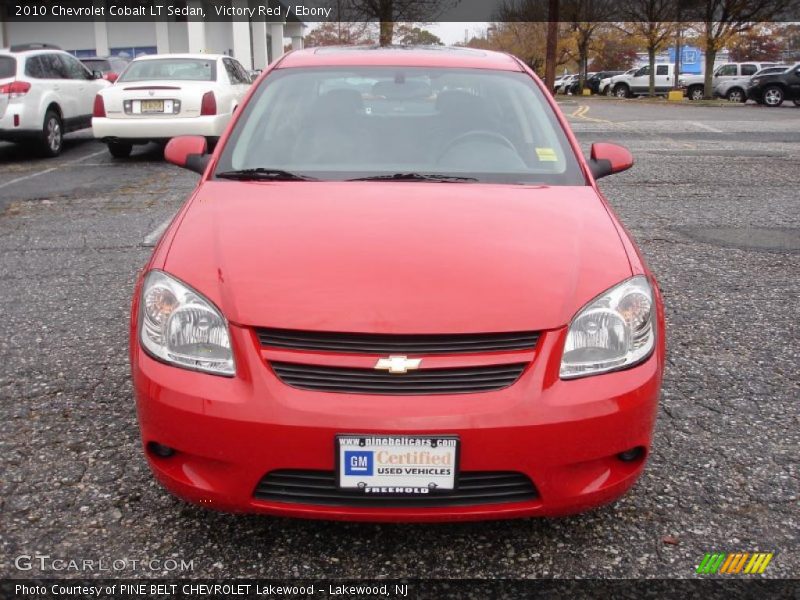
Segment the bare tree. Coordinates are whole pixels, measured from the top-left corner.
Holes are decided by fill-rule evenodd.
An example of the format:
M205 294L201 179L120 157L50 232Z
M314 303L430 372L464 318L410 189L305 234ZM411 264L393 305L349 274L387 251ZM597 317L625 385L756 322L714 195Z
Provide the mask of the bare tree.
M649 93L651 97L655 94L655 58L657 53L667 45L676 28L676 22L667 20L674 15L675 0L625 0L619 8L622 15L626 22L617 24L618 28L626 34L642 38L646 43L649 65ZM675 83L679 74L675 72Z

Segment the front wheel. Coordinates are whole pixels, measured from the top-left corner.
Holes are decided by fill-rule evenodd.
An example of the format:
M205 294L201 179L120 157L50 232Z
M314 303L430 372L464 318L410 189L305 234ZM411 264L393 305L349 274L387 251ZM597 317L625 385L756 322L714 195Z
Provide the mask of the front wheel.
M737 88L733 88L726 93L726 99L731 102L735 102L742 103L746 102L746 96L743 90Z
M690 100L697 101L702 100L704 96L704 86L691 86L688 91L688 96Z
M783 89L777 86L770 86L765 89L763 95L764 104L770 107L778 107L784 102L784 94Z
M629 98L629 90L627 85L623 84L620 84L615 87L614 91L614 95L618 98Z
M108 147L110 154L115 158L125 158L129 157L132 151L132 144L123 142L109 142Z
M43 155L47 157L56 157L61 153L63 146L63 124L60 116L55 110L49 109L45 116L39 147Z

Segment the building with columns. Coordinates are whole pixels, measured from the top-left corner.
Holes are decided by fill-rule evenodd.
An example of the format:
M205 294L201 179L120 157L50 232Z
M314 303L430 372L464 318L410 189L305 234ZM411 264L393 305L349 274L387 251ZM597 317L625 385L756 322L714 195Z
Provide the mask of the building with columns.
M227 54L236 57L246 69L262 69L283 54L285 45L290 38L293 49L302 49L304 24L299 21L269 21L264 18L238 21L197 21L174 17L168 20L154 21L109 21L105 20L62 22L0 21L0 48L23 43L41 42L52 43L80 57L96 55L125 55L132 57L142 54L196 52ZM232 5L262 4L260 2L245 0L233 0ZM202 0L187 0L187 6L202 6ZM105 4L105 0L95 0L95 4ZM212 14L207 7L206 14Z

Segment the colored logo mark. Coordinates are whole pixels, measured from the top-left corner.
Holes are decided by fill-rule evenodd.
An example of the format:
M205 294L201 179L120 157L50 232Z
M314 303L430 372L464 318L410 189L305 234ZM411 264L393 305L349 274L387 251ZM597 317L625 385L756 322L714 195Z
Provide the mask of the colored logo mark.
M698 574L759 574L764 572L774 556L774 553L706 553L702 561L695 572Z
M344 455L345 465L345 475L354 475L373 476L373 451L345 451Z

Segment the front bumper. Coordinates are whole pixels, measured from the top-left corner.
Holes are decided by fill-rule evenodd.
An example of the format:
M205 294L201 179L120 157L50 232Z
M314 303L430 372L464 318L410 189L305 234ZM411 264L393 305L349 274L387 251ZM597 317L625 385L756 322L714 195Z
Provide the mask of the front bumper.
M183 135L195 135L209 137L220 137L231 118L231 114L221 114L210 116L186 117L181 118L173 117L160 117L154 118L132 117L104 118L96 117L92 118L92 128L94 137L100 139L128 139L132 140L165 139Z
M305 391L290 387L279 381L267 364L275 351L261 349L252 330L231 326L231 339L237 360L237 376L226 378L189 371L159 363L141 350L132 331L131 360L142 439L150 466L158 480L177 496L204 506L232 512L257 512L295 517L383 521L438 521L563 515L582 511L613 501L630 488L642 472L646 454L634 462L621 461L617 455L634 447L649 450L663 368L663 341L647 362L628 370L565 382L557 377L565 330L543 332L535 351L526 353L531 361L516 384L500 391L459 395L407 396L353 395ZM435 507L328 505L266 501L253 497L257 484L269 472L288 469L334 471L334 437L341 433L450 434L460 437L460 472L510 471L524 474L534 483L539 495L526 501ZM175 449L177 454L163 459L147 448L152 441Z

